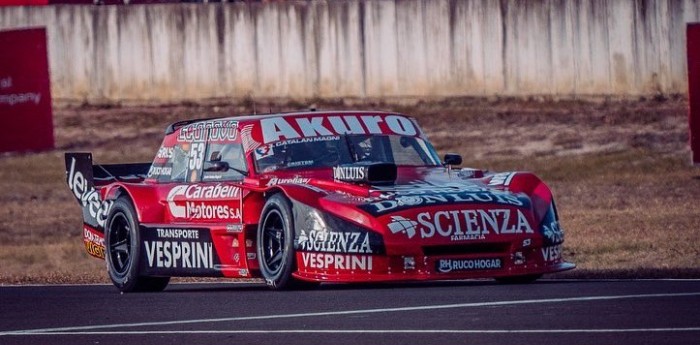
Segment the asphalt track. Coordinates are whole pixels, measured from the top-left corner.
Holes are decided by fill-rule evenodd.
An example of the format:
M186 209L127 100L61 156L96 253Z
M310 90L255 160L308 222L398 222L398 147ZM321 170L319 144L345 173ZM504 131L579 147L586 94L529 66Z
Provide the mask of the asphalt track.
M422 345L467 344L700 344L700 280L580 281L544 280L528 285L500 285L490 281L479 281L378 285L323 285L318 290L274 292L259 284L172 284L163 293L119 294L113 286L44 286L0 287L0 344L331 344L418 344Z

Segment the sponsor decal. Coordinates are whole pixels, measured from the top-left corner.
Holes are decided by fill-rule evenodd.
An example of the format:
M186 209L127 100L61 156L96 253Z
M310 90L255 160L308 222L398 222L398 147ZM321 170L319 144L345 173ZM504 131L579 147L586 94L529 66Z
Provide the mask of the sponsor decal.
M168 195L169 200L177 196L182 195L187 199L204 199L208 200L227 199L234 199L240 197L240 188L236 186L232 186L223 184L217 184L215 185L180 185L173 188Z
M499 258L480 258L478 259L441 259L436 262L436 270L442 273L447 273L455 271L468 271L481 270L498 269L502 268L502 260Z
M245 152L249 152L261 145L262 144L258 142L253 139L251 134L254 127L253 123L248 125L244 126L241 130L241 137L243 145Z
M90 186L88 179L84 177L81 171L76 171L76 160L73 156L70 169L68 176L68 184L70 189L81 204L83 209L83 216L86 222L91 225L103 229L111 207L114 202L110 200L102 201L98 191L94 187ZM93 169L91 166L81 168L88 169Z
M366 176L367 168L358 166L340 166L338 167L333 167L333 175L335 180L346 181L363 181Z
M301 252L303 265L307 268L330 270L354 270L371 271L372 269L372 256L366 255L347 255L337 254L319 253Z
M509 186L512 179L516 174L517 173L508 172L510 173L500 173L494 174L488 184L488 185L493 187L498 186L502 186L506 187Z
M223 178L223 176L221 175L216 175L206 174L208 175L203 176L202 180L205 181L213 181L222 180Z
M338 232L320 231L312 230L307 232L302 229L298 241L300 249L304 251L339 253L354 253L369 254L373 253L370 243L369 233L365 232Z
M563 231L560 226L557 220L551 222L547 226L547 224L543 225L543 233L544 237L548 240L548 243L556 244L564 242L564 236Z
M203 141L206 139L210 141L229 141L237 139L238 127L238 121L232 120L210 120L212 121L201 122L190 124L182 127L178 135L177 141ZM208 131L208 137L204 137Z
M194 173L202 168L204 158L205 150L205 146L204 142L196 142L191 145L192 146L189 152L189 157L188 166L189 170ZM195 175L197 174L192 174Z
M185 212L184 217L180 216L181 218L196 219L217 219L222 220L237 219L241 219L241 214L239 208L230 207L229 205L213 205L202 202L192 202L188 201L185 205ZM177 217L174 213L173 215Z
M333 253L360 254L384 254L384 247L382 235L358 225L349 220L341 218L299 202L293 202L292 210L295 232L295 248L301 251L307 251Z
M165 176L170 176L172 171L172 167L168 166L162 166L158 167L154 166L151 166L148 172L147 177L152 178L152 177Z
M156 158L159 159L169 159L172 157L174 148L172 147L161 147L158 151L156 155Z
M415 221L399 216L391 217L391 221L388 226L392 233L404 233L409 239L418 234L424 239L437 236L447 238L454 241L485 239L487 235L534 233L525 216L520 210L500 209L490 209L486 210L456 210L419 213Z
M214 268L213 259L212 243L190 242L164 241L145 241L145 247L147 259L149 267L166 268Z
M287 165L287 167L293 167L310 166L314 164L314 161L312 160L305 160L301 161L289 162Z
M401 216L391 216L391 221L388 225L389 229L393 234L402 233L406 235L410 239L414 237L416 233L416 228L418 223L412 220L405 218Z
M274 154L274 150L272 146L270 145L264 145L256 148L254 152L255 154L255 158L259 160L262 159L273 156Z
M226 231L229 233L241 233L243 230L243 225L241 224L227 224L226 227Z
M515 252L513 255L513 263L516 265L521 265L525 263L525 257L522 252Z
M405 117L396 115L383 116L375 115L345 115L339 116L293 117L289 118L281 117L273 117L260 120L264 144L277 141L304 138L321 137L348 134L393 134L411 136L417 135L419 131L411 120Z
M562 258L562 246L560 245L556 245L554 246L541 248L542 257L545 262L550 263L556 262L561 260Z
M418 206L430 206L459 203L484 203L499 204L517 206L523 206L527 203L516 195L507 192L491 191L483 191L479 192L467 192L436 194L430 194L399 196L390 199L374 201L366 204L358 206L371 214L378 216L384 214Z
M404 265L404 269L407 270L415 270L416 268L415 257L403 257Z
M159 238L182 239L199 239L199 230L182 229L158 228L156 230Z
M297 144L310 143L330 141L336 141L340 140L340 136L326 136L322 137L303 138L286 140L273 143L268 145L276 147L280 147L288 145L293 145Z
M103 259L105 258L105 248L104 239L103 235L93 230L86 226L83 226L83 238L85 247L87 252L92 256Z
M156 274L160 273L175 274L210 275L214 276L219 275L220 260L218 258L208 229L176 228L154 228L142 227L142 251L145 260L141 260L142 270L149 274Z
M269 187L274 186L280 184L308 184L310 180L309 178L303 178L296 176L292 178L284 178L272 177L265 186Z
M418 206L429 206L459 203L485 203L507 205L519 207L529 207L529 200L525 197L508 192L484 188L473 185L455 184L434 185L427 183L413 183L405 185L386 187L373 186L373 191L380 191L379 199L363 205L358 206L373 215L377 216Z
M217 205L211 204L206 201L222 201L240 198L241 192L239 187L222 184L214 185L179 185L172 188L168 194L166 200L168 204L168 208L173 217L179 218L196 219L217 219L222 220L237 219L241 219L241 213L239 208L228 205ZM189 201L193 199L204 201ZM184 201L184 205L180 204Z

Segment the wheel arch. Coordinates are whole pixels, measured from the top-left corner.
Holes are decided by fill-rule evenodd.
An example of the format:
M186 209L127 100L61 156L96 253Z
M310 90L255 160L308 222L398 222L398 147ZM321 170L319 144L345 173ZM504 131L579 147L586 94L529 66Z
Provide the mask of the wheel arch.
M123 196L127 197L136 211L137 221L140 223L157 223L162 221L164 212L164 206L159 202L154 186L131 184L118 183L111 186L105 193L104 199L114 201Z
M278 184L265 189L257 190L253 190L247 195L244 198L242 207L243 211L244 223L249 224L258 224L260 220L265 203L274 195L281 194L290 202L291 206L296 202L300 202L315 208L320 208L319 202L319 198L328 194L317 188L304 185L294 184Z
M515 172L508 188L513 192L522 192L528 195L531 201L536 223L538 224L542 222L554 201L553 194L549 186L537 176L533 173L529 172Z

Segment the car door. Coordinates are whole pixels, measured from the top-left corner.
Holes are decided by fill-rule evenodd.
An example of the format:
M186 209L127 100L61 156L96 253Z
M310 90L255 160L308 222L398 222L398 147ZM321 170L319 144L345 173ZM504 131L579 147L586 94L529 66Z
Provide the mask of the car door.
M197 141L178 143L174 147L171 160L172 176L167 185L166 193L162 193L161 197L169 212L165 216L165 220L170 223L188 225L224 226L242 223L242 211L241 204L242 196L241 183L246 173L246 165L241 144L230 140L219 140L217 141Z

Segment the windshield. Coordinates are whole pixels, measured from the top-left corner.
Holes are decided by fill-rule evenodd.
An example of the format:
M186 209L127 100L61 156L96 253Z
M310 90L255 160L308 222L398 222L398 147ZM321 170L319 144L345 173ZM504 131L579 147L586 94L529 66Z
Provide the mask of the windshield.
M440 166L440 160L431 145L422 139L414 137L393 135L343 135L297 139L274 143L256 148L254 153L257 173L264 173L279 170L330 167L357 162L376 162L393 163L399 166Z

